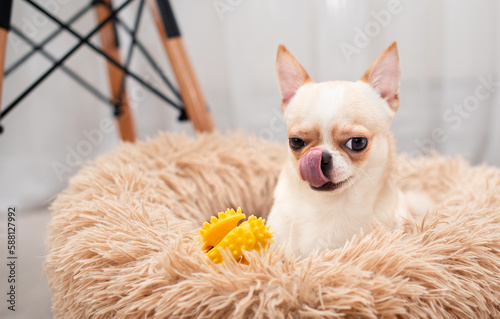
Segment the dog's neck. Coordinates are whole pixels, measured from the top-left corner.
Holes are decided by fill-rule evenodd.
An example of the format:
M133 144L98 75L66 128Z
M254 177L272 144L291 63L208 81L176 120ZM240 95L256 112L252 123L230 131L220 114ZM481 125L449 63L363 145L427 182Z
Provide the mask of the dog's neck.
M290 234L288 240L292 247L297 247L299 253L306 255L313 250L342 246L347 238L351 238L362 230L367 232L375 219L388 227L394 227L394 211L397 207L399 195L397 189L393 187L390 175L386 170L390 168L390 162L380 172L375 180L372 176L373 182L366 177L359 179L356 185L351 185L341 193L321 192L311 189L309 185L289 172L283 173L277 185L275 203L281 209L291 212L305 212L301 214L291 214L281 222L290 223ZM292 235L301 232L301 236ZM313 238L320 238L317 240L310 240ZM295 198L291 202L290 198Z

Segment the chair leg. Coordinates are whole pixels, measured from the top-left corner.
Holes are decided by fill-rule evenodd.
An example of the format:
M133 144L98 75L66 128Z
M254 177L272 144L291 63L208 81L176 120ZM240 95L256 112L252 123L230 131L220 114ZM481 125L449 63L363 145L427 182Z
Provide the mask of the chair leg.
M7 36L8 32L6 29L0 28L0 104L2 100L2 95L3 81L4 75L5 59L7 44Z
M113 99L118 103L120 103L121 111L117 118L121 139L124 141L134 142L136 138L136 133L133 118L133 114L130 106L127 92L124 89L122 96L120 96L122 84L125 73L114 65L108 61L107 66L108 73ZM110 21L101 28L100 33L102 41L102 48L104 52L120 63L121 59L113 21ZM111 3L111 0L103 0L102 3L96 4L96 9L98 21L101 22L107 18L111 13L110 7Z
M13 0L5 0L0 2L0 109L1 109L3 86L3 82L5 66L5 61L7 46L7 39L8 31L10 28L11 13L12 5ZM3 128L0 125L0 134Z
M165 48L179 86L180 94L185 105L187 115L198 132L211 132L215 128L213 120L206 108L205 100L192 66L186 52L169 0L157 0L156 2L150 1L149 3Z

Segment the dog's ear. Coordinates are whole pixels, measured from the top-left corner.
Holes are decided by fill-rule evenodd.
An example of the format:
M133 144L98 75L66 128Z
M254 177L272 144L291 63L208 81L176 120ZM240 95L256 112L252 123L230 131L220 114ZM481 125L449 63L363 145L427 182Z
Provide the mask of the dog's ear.
M305 70L287 49L284 45L280 44L278 50L276 64L276 69L279 86L282 98L282 111L284 111L290 100L296 93L299 88L304 84L312 81Z
M389 46L368 69L360 80L369 84L375 91L379 93L382 98L387 101L392 110L396 112L399 106L399 93L401 73L397 47L397 43L393 42Z

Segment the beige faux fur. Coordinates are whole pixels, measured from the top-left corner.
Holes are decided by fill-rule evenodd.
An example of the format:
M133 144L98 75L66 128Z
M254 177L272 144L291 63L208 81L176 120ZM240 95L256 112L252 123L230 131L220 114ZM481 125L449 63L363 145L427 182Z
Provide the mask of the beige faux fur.
M218 134L202 135L195 139L173 134L163 134L153 140L135 144L123 144L115 151L98 159L72 179L69 187L53 204L53 218L49 227L46 269L52 291L56 318L330 318L342 317L371 318L496 318L500 317L500 170L492 167L471 167L461 159L427 158L410 161L400 158L401 188L426 191L438 204L437 212L429 215L421 225L408 224L403 232L379 228L339 249L300 260L278 251L262 256L250 253L250 266L228 262L224 265L210 265L194 242L196 231L207 218L228 207L242 207L245 213L265 216L271 207L273 190L285 153L283 147L247 139L240 135L222 136Z

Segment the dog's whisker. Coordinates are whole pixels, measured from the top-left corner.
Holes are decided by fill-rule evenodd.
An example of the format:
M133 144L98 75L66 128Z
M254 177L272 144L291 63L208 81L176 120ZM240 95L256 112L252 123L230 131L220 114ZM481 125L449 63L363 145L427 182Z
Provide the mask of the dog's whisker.
M354 167L357 171L359 171L365 175L370 181L373 185L377 185L376 184L373 180L365 171L360 168Z

